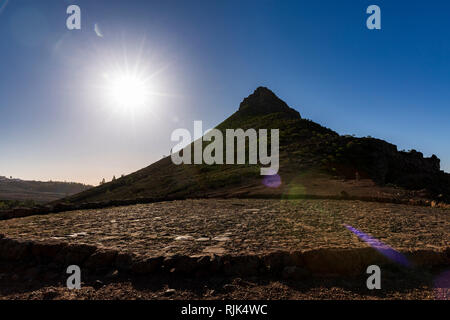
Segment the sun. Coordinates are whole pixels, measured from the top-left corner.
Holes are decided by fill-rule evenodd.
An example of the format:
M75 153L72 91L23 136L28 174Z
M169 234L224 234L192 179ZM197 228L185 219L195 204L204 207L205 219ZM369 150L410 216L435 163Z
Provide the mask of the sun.
M122 118L128 118L137 119L137 117L151 114L156 117L158 113L162 112L160 105L165 101L160 99L175 97L173 93L167 91L167 77L164 75L172 63L165 60L166 58L161 58L152 50L145 50L145 40L144 38L139 46L135 45L133 49L129 49L124 43L121 50L106 47L100 50L96 53L97 59L97 65L92 67L93 82L92 87L103 111L112 115L117 115Z
M150 89L147 81L137 75L126 73L122 74L118 74L112 75L106 74L105 77L107 81L106 92L107 90L107 95L111 104L122 109L129 110L133 110L144 107L148 102Z

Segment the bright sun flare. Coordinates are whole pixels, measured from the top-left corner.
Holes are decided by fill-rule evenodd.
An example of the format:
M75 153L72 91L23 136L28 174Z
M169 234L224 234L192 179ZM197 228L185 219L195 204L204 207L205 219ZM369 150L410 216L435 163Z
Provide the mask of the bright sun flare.
M100 69L94 68L97 72L99 82L96 85L96 89L101 89L102 103L103 107L112 113L121 115L122 116L129 115L133 117L149 113L154 114L158 111L157 107L160 102L160 97L170 97L171 95L161 89L164 83L163 73L171 65L153 60L143 60L140 58L150 56L144 48L144 42L143 40L140 47L133 59L128 59L127 49L123 57L111 55L111 59L104 59L101 63Z
M132 110L142 107L148 102L149 88L144 80L135 75L125 74L119 74L112 76L106 75L108 82L107 91L111 103L121 108Z

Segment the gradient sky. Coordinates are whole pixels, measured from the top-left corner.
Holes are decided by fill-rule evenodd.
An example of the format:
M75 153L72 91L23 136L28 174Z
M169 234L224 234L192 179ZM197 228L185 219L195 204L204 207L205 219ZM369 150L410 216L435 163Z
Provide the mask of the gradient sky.
M303 116L343 134L369 135L397 144L399 149L415 149L429 156L434 153L440 158L442 170L450 172L450 34L449 23L450 1L329 1L207 0L203 1L61 0L0 0L0 175L39 180L63 180L97 184L102 179L129 173L146 166L166 155L175 143L170 141L170 132L179 127L193 129L193 120L203 120L205 129L213 127L237 110L240 102L258 86L267 86ZM147 106L133 113L117 111L105 102L103 75L116 68L122 68L126 63L142 67L151 79L152 88L162 94L151 98ZM66 7L71 4L80 5L82 12L82 30L69 31L66 27ZM366 28L366 9L371 3L381 6L382 30L372 32ZM96 22L102 31L103 38L97 36L93 29Z

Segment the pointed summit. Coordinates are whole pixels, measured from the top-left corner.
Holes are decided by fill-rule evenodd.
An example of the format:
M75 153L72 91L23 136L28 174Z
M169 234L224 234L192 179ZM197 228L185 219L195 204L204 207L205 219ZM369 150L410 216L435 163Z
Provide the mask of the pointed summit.
M328 197L361 197L365 199L374 199L374 194L383 194L382 202L388 199L411 201L411 197L420 197L421 201L427 197L435 197L450 203L450 175L439 170L439 161L436 157L424 158L421 153L397 151L397 147L382 140L371 138L358 138L350 136L343 136L310 120L302 119L297 111L291 108L267 88L259 87L249 96L243 100L238 110L220 124L216 128L225 134L227 129L257 130L262 129L278 129L280 134L279 145L279 174L282 184L277 188L272 188L265 184L260 174L260 166L247 163L242 165L193 165L185 164L177 166L172 162L171 157L166 157L145 168L126 176L61 200L52 204L58 211L58 204L63 208L97 208L102 206L127 204L184 198L213 197L262 197L266 198L277 197L284 199L313 196ZM369 185L345 181L350 180L359 180L360 179L372 179ZM395 185L395 188L387 187L387 184ZM352 191L351 196L346 190Z
M255 91L241 102L238 113L241 115L261 115L275 113L280 113L280 112L288 114L291 117L301 119L299 112L289 107L284 101L280 99L269 89L265 87L258 87Z

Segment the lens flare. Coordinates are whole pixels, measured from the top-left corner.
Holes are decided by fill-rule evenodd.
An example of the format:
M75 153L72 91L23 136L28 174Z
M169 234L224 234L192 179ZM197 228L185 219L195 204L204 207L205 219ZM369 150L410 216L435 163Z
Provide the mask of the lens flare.
M349 225L345 224L344 225L347 229L353 233L358 236L358 238L367 243L372 247L389 259L394 262L406 267L410 267L411 265L410 263L404 255L378 240L359 230Z
M134 75L124 74L126 75L117 75L110 78L109 81L108 93L110 97L112 103L116 103L121 107L136 108L144 106L147 101L148 95L148 89L145 81Z
M439 275L434 282L434 290L436 295L436 299L439 300L450 300L450 270L447 270Z
M263 180L263 184L267 187L272 188L278 188L281 184L281 177L277 174L273 175L264 176Z

